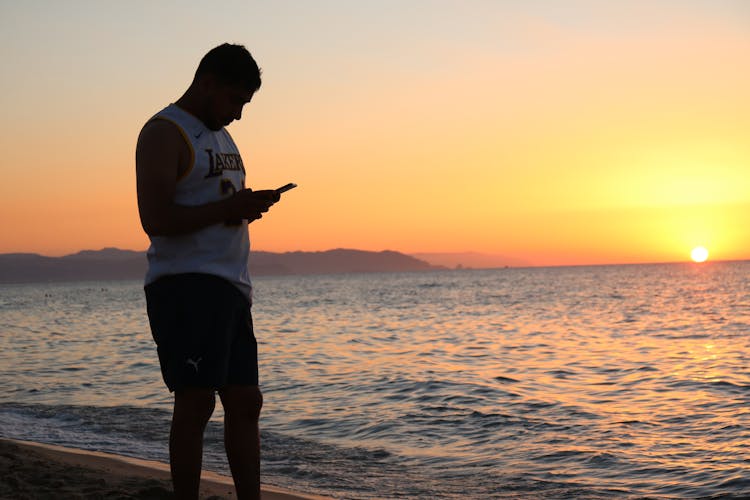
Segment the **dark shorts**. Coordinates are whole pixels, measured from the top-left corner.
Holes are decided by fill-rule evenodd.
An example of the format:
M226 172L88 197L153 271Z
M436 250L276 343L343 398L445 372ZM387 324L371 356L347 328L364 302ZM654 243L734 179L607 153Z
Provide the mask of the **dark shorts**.
M193 387L220 389L229 385L258 385L258 370L257 345L253 330L250 301L241 291L228 281L212 275L191 273L165 276L145 286L147 309L152 334L156 344L163 378L170 391Z

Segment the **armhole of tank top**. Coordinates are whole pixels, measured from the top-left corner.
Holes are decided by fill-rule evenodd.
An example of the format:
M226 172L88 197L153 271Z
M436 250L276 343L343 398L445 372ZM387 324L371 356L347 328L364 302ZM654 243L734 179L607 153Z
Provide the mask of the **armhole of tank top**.
M178 177L178 181L183 179L187 177L194 167L195 161L195 152L193 148L192 144L189 138L183 128L173 120L169 118L162 116L156 116L153 120L163 120L173 124L177 129L179 131L188 147L190 156L188 168Z

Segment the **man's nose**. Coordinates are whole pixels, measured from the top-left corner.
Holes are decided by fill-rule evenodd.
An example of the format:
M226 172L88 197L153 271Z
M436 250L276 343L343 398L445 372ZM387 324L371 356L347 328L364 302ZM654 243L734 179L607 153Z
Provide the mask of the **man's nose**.
M242 115L242 108L240 108L235 112L234 117L235 120L240 120Z

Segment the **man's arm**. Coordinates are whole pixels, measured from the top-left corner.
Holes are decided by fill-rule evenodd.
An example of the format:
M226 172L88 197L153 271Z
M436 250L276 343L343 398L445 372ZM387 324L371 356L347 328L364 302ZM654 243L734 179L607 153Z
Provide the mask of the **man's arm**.
M179 174L189 168L189 147L180 133L174 125L164 120L155 120L148 123L140 133L136 150L136 169L138 204L141 221L144 231L151 236L168 236L188 233L228 220L246 219L250 221L260 218L275 200L271 191L262 191L254 192L248 189L241 190L226 199L198 206L184 206L175 204L173 200Z

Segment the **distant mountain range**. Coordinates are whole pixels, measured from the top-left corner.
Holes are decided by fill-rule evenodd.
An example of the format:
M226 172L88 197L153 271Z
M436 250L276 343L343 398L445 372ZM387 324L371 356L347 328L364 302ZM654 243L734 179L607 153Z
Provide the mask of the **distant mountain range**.
M99 251L87 250L74 254L61 257L49 257L36 254L26 253L0 254L0 283L54 282L69 281L110 280L135 279L143 278L146 267L146 258L143 252L107 248Z
M140 279L145 275L147 263L145 252L106 248L98 251L88 250L61 257L51 257L27 253L0 254L0 283L16 283ZM336 249L322 252L297 252L277 253L258 251L251 252L249 263L251 274L256 276L269 275L321 274L414 271L434 270L442 268L414 257L393 251L373 252L343 249Z

